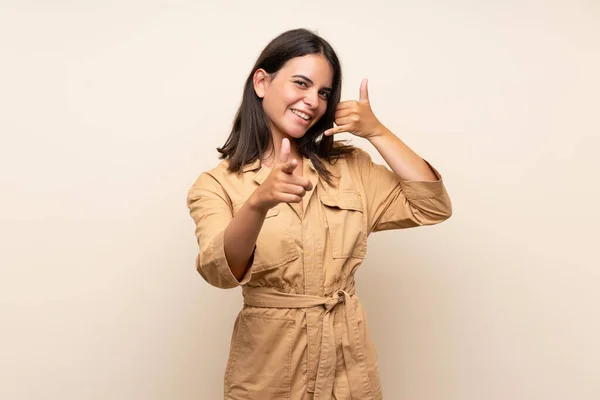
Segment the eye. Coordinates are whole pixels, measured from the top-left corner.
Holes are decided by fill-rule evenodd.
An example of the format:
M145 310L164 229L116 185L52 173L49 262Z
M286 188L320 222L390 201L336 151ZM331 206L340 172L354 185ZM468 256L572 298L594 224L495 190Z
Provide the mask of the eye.
M318 93L326 99L329 99L331 97L331 93L330 93L326 91L322 91Z
M299 80L295 80L297 81L293 81L297 84L301 86L305 87L307 86L306 82Z

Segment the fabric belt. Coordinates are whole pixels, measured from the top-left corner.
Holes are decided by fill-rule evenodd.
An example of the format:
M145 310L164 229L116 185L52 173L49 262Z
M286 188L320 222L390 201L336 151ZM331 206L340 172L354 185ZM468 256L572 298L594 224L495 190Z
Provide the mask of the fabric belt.
M308 295L279 292L272 288L243 286L244 303L250 306L267 308L300 309L318 307L324 307L321 344L315 384L314 400L327 400L331 399L335 377L336 363L337 359L334 326L334 319L332 313L340 310L345 314L346 330L342 336L342 347L351 393L353 398L364 400L374 399L371 390L366 360L357 320L351 299L355 296L353 287L347 290L338 290L332 297L323 297Z

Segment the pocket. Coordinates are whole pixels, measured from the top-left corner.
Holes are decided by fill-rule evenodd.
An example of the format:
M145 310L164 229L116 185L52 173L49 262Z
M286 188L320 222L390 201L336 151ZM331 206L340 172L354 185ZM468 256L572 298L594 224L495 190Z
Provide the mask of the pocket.
M257 239L256 248L253 266L253 272L255 273L284 266L299 257L299 252L293 241L290 221L285 220L285 216L279 205L270 209L267 213L260 232ZM234 204L234 213L237 213L244 203Z
M233 344L230 352L225 379L225 389L226 399L234 400L289 398L291 389L291 369L292 339L295 327L295 320L272 318L244 314L243 310L238 320L238 325L234 331Z
M321 202L324 206L324 213L328 228L333 258L346 258L350 257L361 258L365 258L367 245L366 220L364 213L360 194L356 192L340 192L335 194L325 194L319 196Z

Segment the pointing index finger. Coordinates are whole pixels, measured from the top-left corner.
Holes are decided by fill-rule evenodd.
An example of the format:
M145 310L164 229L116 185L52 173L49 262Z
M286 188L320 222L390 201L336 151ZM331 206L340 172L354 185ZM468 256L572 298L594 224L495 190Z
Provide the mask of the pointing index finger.
M290 139L284 138L281 145L279 159L279 163L283 164L287 163L289 158L290 152L290 144L289 140Z

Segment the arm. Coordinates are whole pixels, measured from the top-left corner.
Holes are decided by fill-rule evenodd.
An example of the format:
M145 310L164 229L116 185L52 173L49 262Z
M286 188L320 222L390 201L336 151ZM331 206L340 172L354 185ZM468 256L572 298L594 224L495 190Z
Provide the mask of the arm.
M370 107L366 78L360 85L360 101L348 101L340 103L336 108L335 121L338 127L326 130L325 134L329 135L341 132L349 132L355 135L369 140L382 156L392 171L384 166L373 163L367 153L361 150L356 153L357 172L362 180L369 217L369 232L390 229L397 229L438 223L450 217L452 212L451 203L439 173L398 138L377 119Z
M200 249L197 259L197 268L201 275L212 285L223 288L230 288L247 283L251 276L254 253L258 236L262 228L267 211L281 202L300 202L307 191L313 189L309 180L292 174L297 165L296 159L288 160L290 152L289 140L284 139L279 162L275 164L266 180L253 192L239 211L233 217L233 208L230 198L216 178L208 173L202 174L190 190L188 196L188 206L196 225L196 235Z
M233 206L228 195L216 178L209 173L202 173L188 193L187 204L196 226L195 232L199 248L196 263L196 268L202 277L211 285L221 288L232 288L250 281L252 260L256 240L249 240L244 243L240 252L231 252L232 235L227 234L227 241L225 237L230 225L237 226L249 220L242 210L233 218ZM251 232L255 230L260 231L263 222L257 222L255 227L249 223L246 228L250 227ZM246 233L246 237L251 237L253 233ZM250 250L246 255L247 249L249 245Z
M236 215L230 222L224 232L224 247L225 255L232 273L237 280L241 281L252 261L257 239L263 225L266 214L268 210L257 207L252 202L248 201L242 207Z
M281 202L300 202L307 191L312 189L312 184L307 179L296 176L292 173L297 165L297 161L290 158L290 143L288 139L284 139L281 146L278 161L273 167L270 174L260 187L256 189L225 230L225 252L233 274L239 279L244 273L251 259L257 239L263 224L267 211Z
M406 181L437 181L438 179L428 164L381 123L374 114L371 108L368 93L368 82L365 78L361 83L359 101L347 101L339 103L336 108L335 121L337 128L329 129L323 133L328 136L337 133L346 131L370 141L398 177Z
M395 174L401 179L405 181L437 181L438 178L428 164L402 141L383 125L378 125L372 134L367 137L370 142L378 151Z

